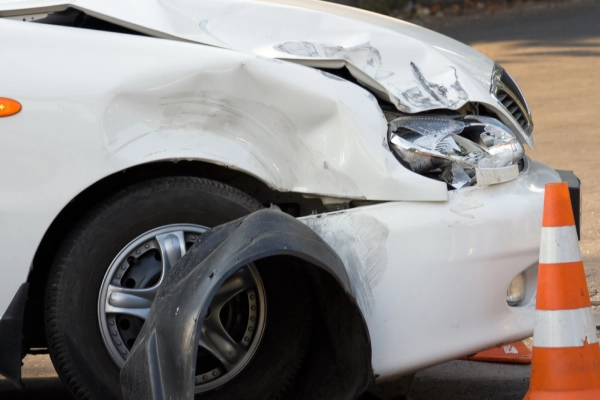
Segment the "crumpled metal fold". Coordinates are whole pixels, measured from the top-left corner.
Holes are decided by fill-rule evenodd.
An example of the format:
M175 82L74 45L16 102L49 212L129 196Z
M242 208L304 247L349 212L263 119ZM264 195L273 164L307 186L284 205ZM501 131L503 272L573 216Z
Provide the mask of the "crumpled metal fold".
M512 165L523 157L524 149L510 130L498 120L489 117L472 115L462 116L433 116L409 116L397 118L389 123L390 131L390 140L393 149L403 163L416 173L428 173L439 169L441 178L455 189L476 183L475 168L500 168Z

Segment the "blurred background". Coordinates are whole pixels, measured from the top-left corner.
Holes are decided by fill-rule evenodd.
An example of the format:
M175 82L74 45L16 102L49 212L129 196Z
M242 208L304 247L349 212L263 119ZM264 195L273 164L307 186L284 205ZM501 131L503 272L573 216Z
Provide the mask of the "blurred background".
M332 2L354 7L395 17L407 20L414 20L418 21L430 17L438 17L451 16L467 14L474 14L483 11L497 11L509 8L525 6L534 4L576 2L572 0L326 0Z

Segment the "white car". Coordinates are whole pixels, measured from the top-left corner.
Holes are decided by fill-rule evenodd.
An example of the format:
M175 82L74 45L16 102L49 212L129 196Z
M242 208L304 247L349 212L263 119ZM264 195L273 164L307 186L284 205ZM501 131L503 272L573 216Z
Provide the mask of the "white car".
M525 157L523 149L534 145L533 123L527 103L511 76L487 57L460 43L410 23L316 0L0 0L0 316L0 373L20 385L20 361L24 354L49 352L60 377L77 398L120 399L119 371L129 354L166 272L206 230L273 204L307 224L340 256L349 278L348 301L357 303L369 342L366 377L376 391L431 365L532 335L544 184L569 179L575 208L579 206L578 179ZM209 340L199 342L195 391L204 399L223 398L224 393L248 393L239 398L270 398L285 391L313 352L323 298L316 295L314 274L272 273L251 264L228 282L227 295L210 316ZM266 348L273 353L269 360L259 358Z

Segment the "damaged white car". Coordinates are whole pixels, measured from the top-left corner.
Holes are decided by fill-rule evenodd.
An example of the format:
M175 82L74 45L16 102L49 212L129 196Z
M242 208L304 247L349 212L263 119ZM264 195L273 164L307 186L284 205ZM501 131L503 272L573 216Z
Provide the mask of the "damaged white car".
M271 399L291 391L304 393L297 385L337 360L341 370L383 396L422 368L529 336L533 328L543 191L545 183L569 180L575 209L580 206L578 178L527 158L523 150L534 145L533 121L525 98L509 74L485 56L453 40L408 23L346 7L310 0L71 0L0 0L1 68L0 89L0 373L20 385L21 357L48 351L61 378L76 398L121 399L119 372L129 355L166 273L207 230L273 204L308 225L339 255L348 278L348 287L340 288L300 264L288 272L251 263L223 284L206 315L195 368L197 395L207 399ZM361 322L338 337L327 336L321 327L332 319L328 296L358 307ZM303 398L335 398L321 391ZM359 341L366 351L353 352Z

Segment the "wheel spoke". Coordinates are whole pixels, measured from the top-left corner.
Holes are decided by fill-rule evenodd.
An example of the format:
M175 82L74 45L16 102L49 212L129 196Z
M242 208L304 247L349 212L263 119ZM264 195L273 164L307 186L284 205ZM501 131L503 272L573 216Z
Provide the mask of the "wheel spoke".
M231 338L220 322L217 315L214 314L205 320L202 329L199 345L216 357L227 371L232 370L238 362L242 360L246 354L246 349L241 346Z
M176 264L183 256L186 252L185 236L183 231L177 231L156 236L156 240L158 241L162 262L162 276L161 281L163 280L170 268Z
M113 285L110 285L108 289L107 298L107 302L105 310L106 313L113 313L130 315L144 319L147 319L153 300L156 295L159 286L155 286L145 289L137 289L125 288Z
M234 297L240 293L256 286L256 284L251 273L248 268L244 267L235 274L226 280L217 292L210 306L213 311L218 314L222 307Z

